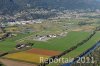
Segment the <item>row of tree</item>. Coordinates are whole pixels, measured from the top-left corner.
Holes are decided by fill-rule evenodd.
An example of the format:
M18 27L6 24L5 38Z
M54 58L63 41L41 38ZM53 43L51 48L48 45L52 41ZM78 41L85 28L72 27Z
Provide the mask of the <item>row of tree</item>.
M0 36L0 41L4 40L5 39L10 36L11 36L11 33L9 32L7 33L5 33L1 38Z

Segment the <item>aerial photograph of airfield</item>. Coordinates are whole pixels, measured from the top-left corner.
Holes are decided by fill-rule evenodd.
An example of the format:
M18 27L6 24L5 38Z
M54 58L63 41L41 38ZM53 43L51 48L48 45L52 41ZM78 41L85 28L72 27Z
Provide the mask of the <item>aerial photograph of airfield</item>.
M96 1L96 0L92 2L92 0L87 3L85 1L87 0L83 0L80 2L85 3L85 5L80 3L80 9L78 4L80 0L75 1L73 5L69 7L68 5L72 5L69 3L73 3L72 0L64 0L60 1L56 0L51 0L50 2L46 0L28 0L22 0L24 1L18 0L0 0L0 66L100 66L100 8L93 8L97 6L92 4L93 3L100 3L100 1ZM86 4L90 5L90 4L94 6L88 6L86 8ZM65 4L68 3L67 5L62 5ZM46 7L45 5L46 3Z

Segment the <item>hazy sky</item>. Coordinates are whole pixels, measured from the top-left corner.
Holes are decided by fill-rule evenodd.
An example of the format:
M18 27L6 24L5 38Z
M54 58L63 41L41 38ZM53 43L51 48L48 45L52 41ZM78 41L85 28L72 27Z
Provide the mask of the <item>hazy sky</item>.
M99 1L100 1L100 0L96 0Z

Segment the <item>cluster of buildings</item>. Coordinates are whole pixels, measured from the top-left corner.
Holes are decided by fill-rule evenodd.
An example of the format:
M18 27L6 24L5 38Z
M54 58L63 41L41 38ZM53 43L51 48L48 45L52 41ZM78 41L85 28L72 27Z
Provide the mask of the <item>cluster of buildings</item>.
M36 38L35 36L34 40L41 41L45 41L50 39L51 38L56 38L58 36L54 34L51 35L43 35L45 36L36 35Z
M22 43L24 44L18 44L16 45L16 49L20 49L32 47L34 44L32 43L26 43L28 44Z
M54 35L48 35L44 36L37 36L36 39L40 41L43 41L47 40L51 38L56 38L58 36Z
M17 25L24 25L29 24L42 23L44 21L40 19L36 20L32 20L26 21L18 21L12 22L8 22L7 25L12 25L10 26Z
M34 40L41 41L45 41L50 39L53 38L64 36L66 36L67 32L63 32L65 33L56 34L44 35L45 36L36 35L36 38L35 36Z

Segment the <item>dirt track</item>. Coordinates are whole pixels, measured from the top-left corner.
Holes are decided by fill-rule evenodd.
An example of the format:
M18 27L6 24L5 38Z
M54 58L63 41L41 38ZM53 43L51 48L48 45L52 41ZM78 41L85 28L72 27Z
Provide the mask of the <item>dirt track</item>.
M5 59L0 59L0 63L1 62L6 66L37 66L37 65L29 63L16 61Z
M27 51L27 52L32 53L34 53L42 55L52 56L60 54L62 52L57 51L47 50L34 48L32 49Z

